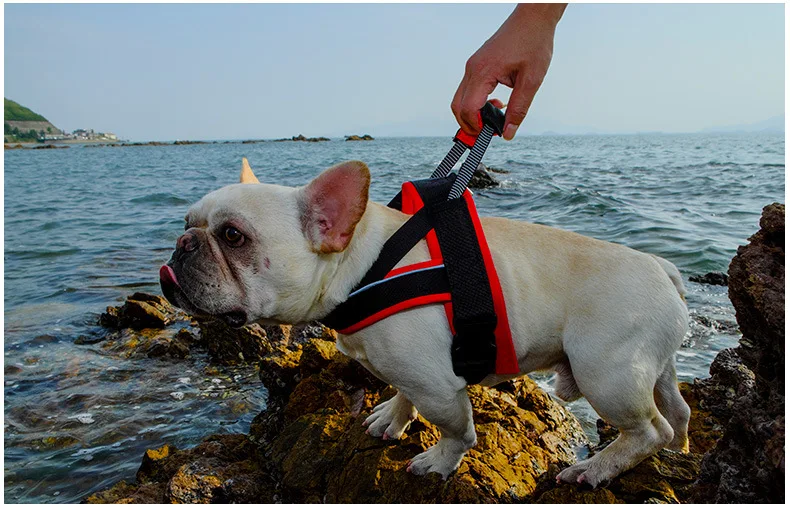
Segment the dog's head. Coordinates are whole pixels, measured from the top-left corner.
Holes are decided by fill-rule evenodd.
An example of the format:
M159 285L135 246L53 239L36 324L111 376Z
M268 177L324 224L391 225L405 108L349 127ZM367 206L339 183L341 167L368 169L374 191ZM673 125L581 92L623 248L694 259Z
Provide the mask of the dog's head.
M185 233L178 238L171 260L160 269L160 283L164 294L170 302L192 314L217 316L236 328L260 320L300 322L322 296L324 267L347 249L367 205L370 174L364 162L351 161L337 165L325 171L304 187L294 188L259 183L245 159L242 164L241 183L224 187L207 195L191 207L185 217Z

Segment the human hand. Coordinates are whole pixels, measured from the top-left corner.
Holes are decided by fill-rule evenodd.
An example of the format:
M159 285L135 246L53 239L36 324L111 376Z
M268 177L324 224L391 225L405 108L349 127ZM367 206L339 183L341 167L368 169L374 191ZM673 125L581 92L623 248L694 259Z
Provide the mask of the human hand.
M555 27L565 10L566 4L519 4L511 15L493 36L484 43L467 61L464 75L451 104L451 108L461 128L470 135L477 135L480 130L478 123L478 112L498 84L501 83L513 89L507 108L503 138L511 140L528 112L533 99L545 76L552 58ZM501 108L505 105L499 99L491 99L494 106Z

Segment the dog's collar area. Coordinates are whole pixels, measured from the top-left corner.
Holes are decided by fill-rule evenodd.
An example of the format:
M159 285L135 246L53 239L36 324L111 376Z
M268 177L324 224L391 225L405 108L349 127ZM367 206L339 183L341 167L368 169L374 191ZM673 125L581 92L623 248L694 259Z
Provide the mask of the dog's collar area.
M474 384L491 374L517 374L519 370L500 284L471 194L467 189L459 199L446 200L457 176L453 174L445 177L404 183L401 192L390 204L412 216L385 243L376 261L347 299L321 321L343 334L352 334L396 313L419 306L442 303L453 335L452 360L455 373L465 378L468 384ZM394 269L406 254L422 239L426 239L432 260Z

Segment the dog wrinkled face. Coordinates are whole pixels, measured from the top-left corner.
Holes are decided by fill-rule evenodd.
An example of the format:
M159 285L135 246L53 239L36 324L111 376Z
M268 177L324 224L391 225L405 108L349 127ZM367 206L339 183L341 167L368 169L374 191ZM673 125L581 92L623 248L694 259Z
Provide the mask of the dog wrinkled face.
M231 185L210 193L190 208L185 218L185 231L178 240L170 261L160 269L160 281L165 297L173 304L193 315L216 316L235 328L260 320L295 322L311 307L320 291L320 271L326 254L345 250L367 202L368 170L362 163L339 165L325 172L303 189L253 183L258 181L245 161L242 172L242 184Z
M189 209L185 219L185 232L177 241L175 250L168 264L161 269L160 277L165 295L172 303L195 315L211 315L223 318L230 326L239 327L264 311L259 307L274 300L272 285L266 285L267 274L271 269L271 256L277 256L266 247L295 245L303 249L304 239L297 235L292 239L278 239L276 235L269 234L257 218L269 218L278 210L287 210L288 194L284 188L266 194L282 201L279 208L274 204L257 204L255 188L266 185L233 185L211 193ZM288 222L282 213L277 215L280 222ZM298 219L292 218L294 225ZM251 303L259 303L255 308Z

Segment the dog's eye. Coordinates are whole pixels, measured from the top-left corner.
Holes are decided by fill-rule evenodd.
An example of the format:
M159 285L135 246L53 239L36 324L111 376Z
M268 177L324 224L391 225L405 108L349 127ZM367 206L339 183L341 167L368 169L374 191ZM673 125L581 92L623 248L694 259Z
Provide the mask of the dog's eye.
M223 234L225 239L229 245L234 246L240 246L244 241L244 237L242 233L233 227L226 227Z

